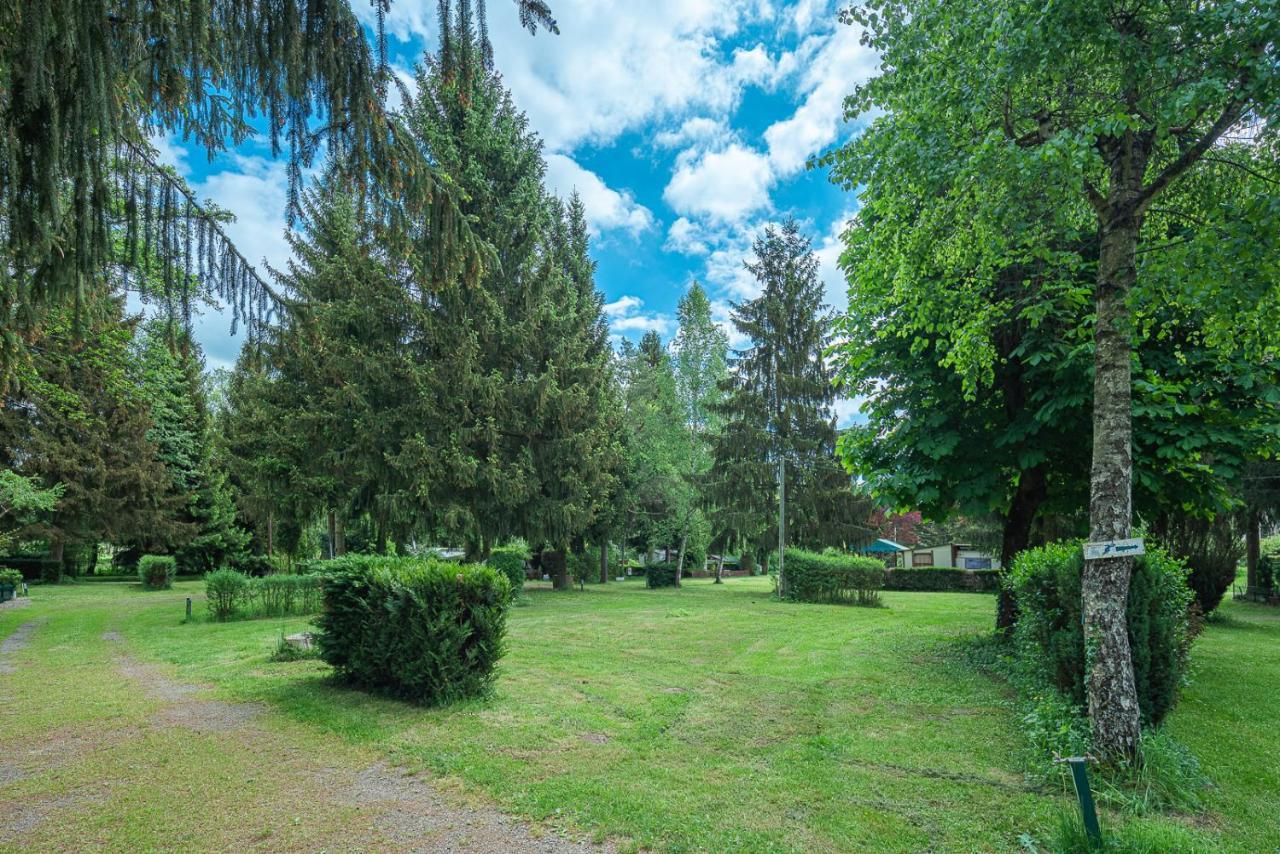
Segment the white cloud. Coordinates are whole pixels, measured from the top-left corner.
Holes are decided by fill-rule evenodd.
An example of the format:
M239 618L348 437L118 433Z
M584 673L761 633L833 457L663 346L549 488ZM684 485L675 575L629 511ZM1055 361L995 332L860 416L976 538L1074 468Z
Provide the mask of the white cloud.
M819 276L823 284L826 304L842 314L848 307L848 283L845 275L838 265L839 258L844 249L842 235L854 218L854 214L849 214L840 218L832 224L829 230L815 247L814 251L819 263Z
M609 320L610 329L616 340L620 333L639 333L654 331L663 336L671 334L675 328L675 320L670 315L643 312L644 301L637 296L625 295L604 306L604 311Z
M769 193L773 175L768 159L758 152L736 142L721 150L698 154L688 150L677 158L676 170L664 191L664 198L679 214L703 216L718 223L733 223L770 206Z
M865 423L867 417L859 410L866 400L865 396L856 398L838 398L834 401L833 408L837 421L837 428L845 428L858 423Z
M725 120L696 116L685 120L678 129L662 131L655 135L654 142L659 148L673 148L692 145L706 146L718 142L726 142L733 136Z
M673 251L688 255L705 255L710 251L703 228L687 218L682 216L675 220L668 230L668 235L664 248L669 251Z
M774 123L763 133L768 146L770 164L779 176L788 176L803 168L808 158L835 142L843 124L843 101L855 85L868 79L874 74L878 60L876 54L860 42L860 29L840 25L830 36L801 77L800 90L807 93L804 101L790 118Z
M603 309L606 315L611 318L618 317L623 317L631 313L640 309L643 305L643 300L637 297L629 295L625 295L619 299L604 305Z
M630 191L618 191L608 187L598 175L582 167L569 157L561 154L550 154L546 156L547 166L546 180L551 190L566 199L576 189L584 205L589 226L596 235L609 230L625 230L634 237L653 228L656 224L651 210L636 202Z

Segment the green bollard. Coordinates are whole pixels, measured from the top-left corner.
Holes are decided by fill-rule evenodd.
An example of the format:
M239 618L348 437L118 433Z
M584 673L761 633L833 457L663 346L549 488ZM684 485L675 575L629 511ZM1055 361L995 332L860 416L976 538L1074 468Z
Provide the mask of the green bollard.
M1084 825L1091 847L1100 849L1102 845L1102 836L1094 800L1092 795L1086 767L1086 757L1072 757L1065 760L1070 766L1075 790L1079 804Z

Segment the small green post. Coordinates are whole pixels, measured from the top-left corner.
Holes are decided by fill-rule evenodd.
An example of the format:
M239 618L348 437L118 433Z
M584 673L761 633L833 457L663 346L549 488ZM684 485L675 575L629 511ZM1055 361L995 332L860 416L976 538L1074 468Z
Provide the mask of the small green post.
M1074 787L1080 807L1082 818L1091 847L1100 848L1102 844L1102 835L1094 801L1091 791L1086 765L1086 757L1071 757L1066 760L1071 769Z
M189 622L192 617L192 598L187 596L185 606L186 614L186 618Z

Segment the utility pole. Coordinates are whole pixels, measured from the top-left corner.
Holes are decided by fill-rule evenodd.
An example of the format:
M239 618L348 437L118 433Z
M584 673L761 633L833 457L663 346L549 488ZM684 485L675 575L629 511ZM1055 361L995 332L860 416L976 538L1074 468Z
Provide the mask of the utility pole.
M775 451L778 457L778 490L779 500L778 523L778 590L780 598L785 598L786 594L785 578L786 506L785 467L785 455L783 451L779 385L777 370L777 339L771 351L771 363L774 399L775 439Z

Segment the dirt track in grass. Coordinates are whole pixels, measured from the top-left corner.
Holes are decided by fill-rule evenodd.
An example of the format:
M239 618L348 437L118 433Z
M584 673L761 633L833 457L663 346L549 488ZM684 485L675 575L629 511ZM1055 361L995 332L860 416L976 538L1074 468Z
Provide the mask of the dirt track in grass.
M358 750L319 748L263 704L220 700L208 687L176 680L164 666L142 662L129 653L121 630L111 627L99 633L77 668L82 690L76 700L86 708L107 712L9 740L0 758L0 850L77 850L92 846L120 851L133 848L409 851L525 852L587 852L613 849L567 839L551 830L512 818L487 804L465 803L421 776L411 774ZM38 619L24 622L0 643L0 667L8 668L0 689L0 704L7 712L38 699L43 659Z

